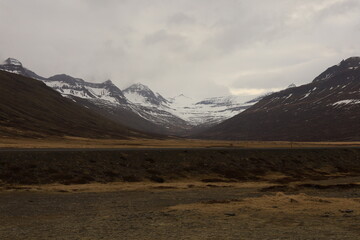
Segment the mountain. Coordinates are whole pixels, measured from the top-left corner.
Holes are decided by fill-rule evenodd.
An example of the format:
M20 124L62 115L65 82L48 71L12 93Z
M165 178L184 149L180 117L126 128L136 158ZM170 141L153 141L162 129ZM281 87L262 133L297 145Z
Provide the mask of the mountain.
M293 88L297 86L293 83L291 84L286 88Z
M200 113L201 111L204 116L199 119L206 119L207 121L202 120L204 124L210 125L214 124L219 123L245 110L254 104L254 102L244 102L243 97L235 96L225 96L219 97L208 98L196 103L195 105Z
M121 90L114 85L110 79L102 83L90 83L78 78L74 78L70 76L63 74L59 74L61 75L56 75L44 80L45 84L60 92L63 96L73 96L87 99L98 100L105 100L115 104L125 104L128 102L126 98L123 94Z
M1 64L0 65L0 70L1 70L17 74L22 75L27 77L36 79L40 80L44 80L45 78L42 77L31 71L26 68L24 68L21 62L16 59L12 58L8 58Z
M118 138L141 137L148 137L148 135L143 134L125 127L99 115L90 110L76 104L73 100L63 97L57 92L46 86L43 82L16 74L0 71L0 136L22 137L71 136L95 138Z
M75 102L98 113L103 116L126 126L142 131L153 133L169 135L187 135L194 129L202 129L211 126L231 117L244 110L256 102L254 101L245 103L240 97L231 96L223 97L210 98L202 100L196 100L181 94L175 97L167 99L160 94L152 91L148 86L138 83L132 85L122 91L109 80L101 83L93 83L64 74L60 74L47 78L42 77L27 69L17 59L9 58L0 67L2 70L41 80L48 86L59 92L63 96L71 99Z
M183 119L174 114L170 106L170 102L158 93L154 93L148 86L138 83L136 83L123 90L124 95L130 102L132 111L136 113L143 118L159 126L165 127L165 132L172 134L178 135L182 135L191 129L191 125Z
M198 137L207 138L242 140L272 140L303 141L341 141L360 140L360 57L352 57L342 61L338 64L329 68L314 79L311 83L297 87L292 87L265 97L257 103L248 109L232 118L225 121L199 134Z
M135 105L152 109L151 117L160 116L160 119L151 119L150 116L143 116L148 119L157 122L166 121L168 125L175 122L177 127L183 126L182 130L185 131L199 126L204 127L213 125L233 116L251 106L254 103L245 103L241 97L233 96L219 97L209 98L199 101L183 94L167 99L162 96L158 93L154 93L150 88L140 83L132 85L124 90L123 91L126 98ZM158 111L163 112L163 114L156 113Z
M0 69L6 71L29 77L43 81L48 86L59 92L62 96L70 99L74 102L105 117L122 125L145 132L160 134L171 134L169 127L149 121L138 113L143 111L127 100L122 91L109 80L102 83L91 83L79 78L75 78L64 74L60 74L47 78L42 77L24 68L20 61L10 58L5 61L3 65L0 65ZM148 115L152 114L148 112L141 115ZM33 74L28 74L30 72Z
M132 102L132 103L139 104L143 106L156 106L165 105L169 104L169 101L167 100L162 96L158 93L154 93L149 87L140 83L136 83L123 90L123 92L128 100Z
M253 103L245 103L241 97L233 96L229 96L208 98L198 101L200 100L193 99L182 94L177 96L169 99L170 104L169 105L173 114L185 120L193 126L200 127L198 126L205 127L210 126L216 124L237 114L249 107Z
M128 96L129 90L125 92L122 91L109 80L102 83L89 83L84 80L61 74L63 75L56 75L44 81L48 86L56 90L66 97L71 98L80 104L106 117L123 125L145 132L160 134L173 134L178 133L179 129L184 123L179 124L180 119L175 119L176 117L168 113L144 104L144 105L133 103L127 99L124 93ZM151 95L146 95L150 100Z

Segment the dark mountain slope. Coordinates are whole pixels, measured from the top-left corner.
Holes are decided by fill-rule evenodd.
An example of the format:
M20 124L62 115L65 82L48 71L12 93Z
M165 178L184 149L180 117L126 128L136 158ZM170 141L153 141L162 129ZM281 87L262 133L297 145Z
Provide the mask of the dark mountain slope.
M143 98L145 98L150 105L143 106L140 104L135 104L129 101L121 90L109 80L101 83L95 83L87 82L82 79L73 77L65 74L61 74L55 75L49 78L44 78L25 68L20 61L13 58L9 58L0 65L0 69L9 72L29 77L43 81L46 85L57 91L63 96L73 100L78 104L89 109L94 112L119 124L142 132L159 135L169 135L180 134L189 129L187 122L172 114L158 107L160 103L167 103L167 100L157 93L154 93L147 87L138 83L139 88L132 87L128 89L128 93L139 94Z
M0 71L0 135L15 136L62 136L66 135L70 136L89 137L112 137L117 138L138 137L145 136L102 117L85 108L78 105L73 100L62 97L59 93L46 86L43 82L39 81L16 74Z
M63 96L72 99L81 105L121 125L141 131L153 134L185 136L216 124L242 111L255 103L255 101L245 103L240 98L233 96L218 97L205 99L202 101L196 101L182 95L168 99L153 91L148 87L140 83L134 84L122 91L109 80L99 83L88 82L82 79L73 77L65 74L60 74L47 78L42 77L24 67L22 63L18 60L13 58L9 58L0 65L0 69L9 72L21 75L43 81L46 85L57 91Z
M290 88L270 95L264 98L256 104L242 113L198 135L197 137L207 138L241 140L267 140L312 141L337 141L360 140L360 58L354 57L343 61L339 64L328 69L317 77L312 83L297 87Z
M0 70L2 70L18 74L28 77L40 80L44 80L45 78L42 77L24 67L23 66L21 62L16 59L12 58L8 58L2 63L4 64L0 64Z
M160 135L173 135L174 133L169 129L164 126L156 124L141 117L130 109L128 106L111 105L101 101L94 100L90 101L87 99L71 96L72 100L73 99L79 104L101 115L106 118L116 122L127 127L151 134Z

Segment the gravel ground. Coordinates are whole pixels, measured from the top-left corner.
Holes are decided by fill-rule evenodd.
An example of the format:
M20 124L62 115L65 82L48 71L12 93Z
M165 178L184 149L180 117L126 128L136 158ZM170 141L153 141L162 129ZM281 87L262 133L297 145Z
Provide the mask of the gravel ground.
M14 190L0 190L0 239L8 240L25 239L168 239L327 239L359 239L360 233L360 202L358 198L360 194L360 189L354 186L343 189L329 187L325 189L301 188L301 190L294 188L289 192L280 193L261 190L261 187L242 187L229 185L225 186L219 183L210 184L199 186L195 183L184 189L170 188L157 189L151 188L139 190L123 190L98 192L72 192L64 190L50 191Z

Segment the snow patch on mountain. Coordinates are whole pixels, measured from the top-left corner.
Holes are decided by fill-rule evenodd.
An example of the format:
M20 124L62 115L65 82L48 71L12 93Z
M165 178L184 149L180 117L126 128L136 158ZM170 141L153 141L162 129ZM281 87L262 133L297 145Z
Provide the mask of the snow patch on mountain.
M86 99L93 100L103 100L109 102L109 104L119 104L126 103L127 101L121 90L116 87L110 80L108 80L102 83L89 83L81 79L62 74L63 75L56 75L44 81L45 84L61 93L63 96L70 95Z
M206 124L210 125L213 124L218 123L239 113L255 103L245 103L241 97L233 96L216 97L212 98L207 98L201 101L196 100L182 94L170 99L170 107L173 114L187 121L194 126L199 125Z
M124 96L131 102L135 104L140 105L151 107L156 106L164 106L168 104L170 102L163 97L158 93L154 93L149 87L140 83L136 83L123 90Z
M298 87L293 83L291 84L286 88L288 89Z
M209 98L201 100L192 98L182 94L167 99L163 97L158 93L154 93L150 88L140 83L136 83L125 89L123 92L126 98L132 103L138 106L146 107L146 112L152 112L153 115L164 116L165 111L166 115L176 117L194 126L205 124L211 125L220 122L241 112L255 103L256 102L246 103L242 97L232 96L219 97ZM134 111L137 111L139 115L149 120L149 116L140 111L135 107L133 107Z
M11 65L18 66L22 66L22 63L18 60L13 58L9 58L7 59L2 63L5 65Z
M229 96L200 99L194 99L183 94L170 98L165 98L161 94L154 92L146 85L138 83L132 85L122 91L109 80L101 83L95 83L87 82L82 79L63 74L55 75L49 78L44 78L39 76L23 67L20 61L13 58L8 58L0 68L0 69L40 80L50 87L57 91L63 96L76 101L73 97L85 99L101 107L129 109L141 117L159 125L177 127L181 126L186 128L199 125L210 125L218 123L239 113L257 102L258 100L246 102L243 98L235 96Z
M22 63L18 60L13 58L8 58L2 63L4 64L0 64L0 70L6 71L12 73L28 77L39 80L43 80L46 79L40 76L39 76L33 72L23 67Z
M344 100L338 101L332 104L333 106L348 105L360 104L360 100L358 99L346 99L348 100Z

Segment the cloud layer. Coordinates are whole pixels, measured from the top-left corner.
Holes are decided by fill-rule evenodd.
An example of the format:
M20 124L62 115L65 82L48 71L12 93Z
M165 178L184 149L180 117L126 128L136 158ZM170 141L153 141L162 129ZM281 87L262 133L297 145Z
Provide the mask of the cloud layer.
M42 0L0 0L0 58L15 57L22 61L24 65L41 75L48 76L58 73L65 73L91 81L99 82L111 79L123 89L134 82L141 82L169 97L181 93L198 98L231 94L251 95L285 87L292 83L301 84L309 82L322 71L343 59L351 56L360 55L360 45L358 41L360 34L360 2L356 0L254 0L250 1L232 0L123 0L119 1L75 0L52 1Z

